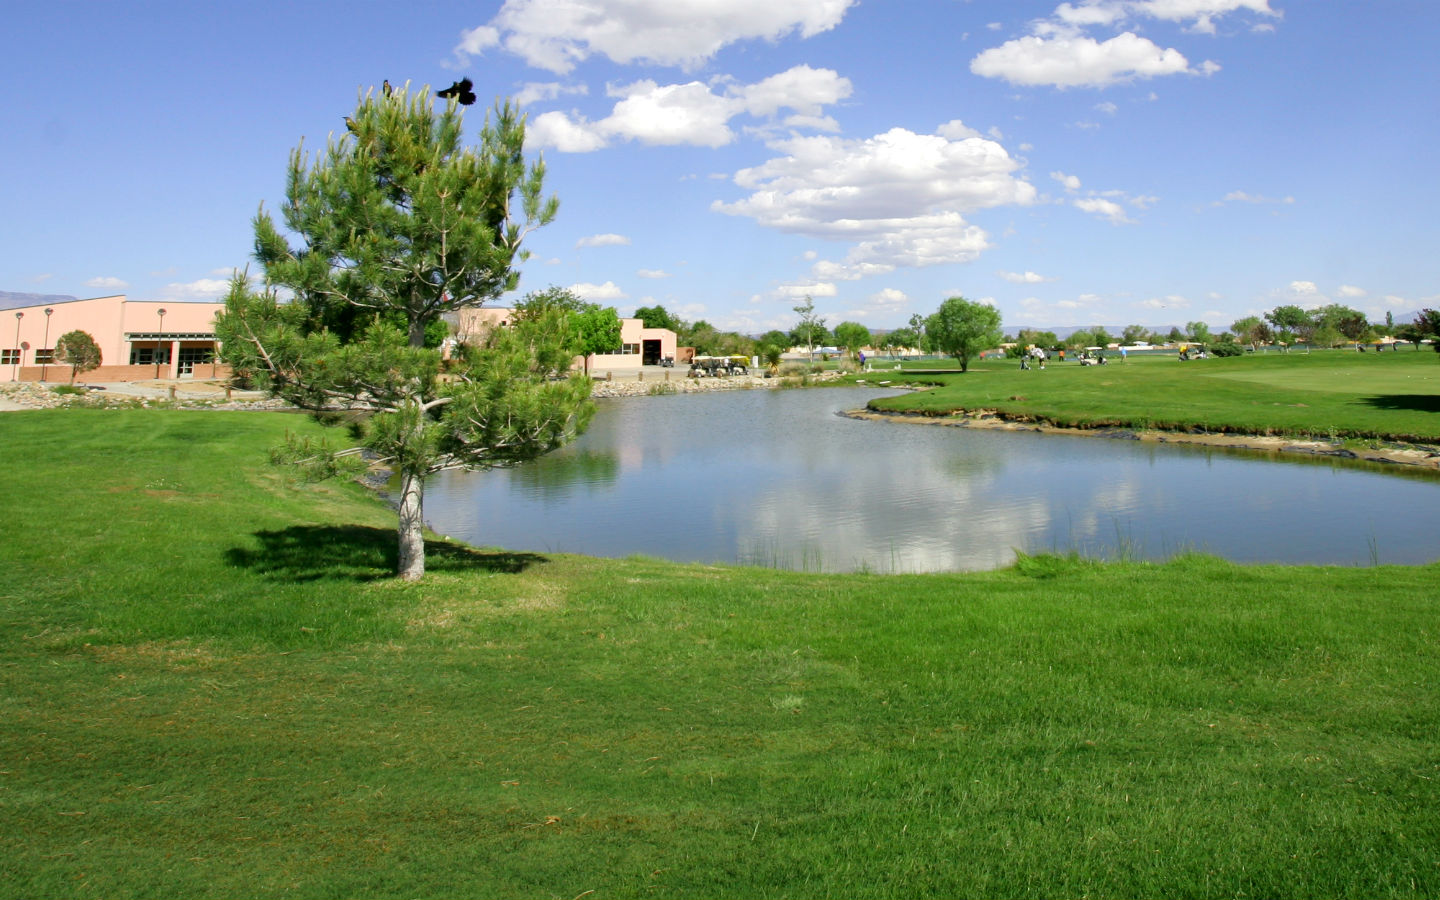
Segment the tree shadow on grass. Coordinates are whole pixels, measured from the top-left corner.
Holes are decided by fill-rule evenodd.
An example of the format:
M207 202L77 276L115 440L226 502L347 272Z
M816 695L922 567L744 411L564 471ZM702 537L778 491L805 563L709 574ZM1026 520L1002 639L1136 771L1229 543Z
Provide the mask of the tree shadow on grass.
M1440 412L1440 395L1428 394L1401 394L1399 395L1385 395L1361 398L1361 402L1376 408L1397 411Z
M293 526L287 529L255 532L259 548L231 548L225 552L226 563L281 580L297 582L338 579L366 582L394 577L397 559L397 537L393 529L358 526ZM427 571L478 571L513 574L547 559L539 554L498 550L484 551L440 541L425 541Z

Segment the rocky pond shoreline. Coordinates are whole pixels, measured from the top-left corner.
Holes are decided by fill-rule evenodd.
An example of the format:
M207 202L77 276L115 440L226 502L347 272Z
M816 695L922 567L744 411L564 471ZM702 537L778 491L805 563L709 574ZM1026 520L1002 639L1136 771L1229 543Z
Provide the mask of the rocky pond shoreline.
M1032 420L1008 417L993 410L960 410L941 416L919 413L896 413L863 409L844 412L847 417L872 421L922 425L1063 434L1160 443L1185 444L1264 452L1310 455L1440 470L1440 447L1378 440L1374 446L1361 446L1356 441L1327 440L1303 437L1147 430L1114 427L1084 428L1059 426Z

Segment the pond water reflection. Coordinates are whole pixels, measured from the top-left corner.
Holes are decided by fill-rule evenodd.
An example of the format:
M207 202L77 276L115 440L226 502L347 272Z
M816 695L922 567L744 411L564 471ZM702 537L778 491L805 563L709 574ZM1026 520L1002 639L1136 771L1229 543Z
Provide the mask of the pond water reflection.
M861 407L879 392L860 388L738 391L603 401L589 432L572 445L517 469L477 473L441 473L427 485L426 518L437 531L476 545L614 557L641 554L685 561L738 562L807 570L909 572L998 568L1014 560L1016 552L1077 551L1093 556L1162 559L1182 550L1199 550L1239 561L1354 564L1427 562L1440 556L1440 480L1428 474L1380 471L1325 459L1282 459L1208 449L1069 436L927 427L846 419L835 413Z

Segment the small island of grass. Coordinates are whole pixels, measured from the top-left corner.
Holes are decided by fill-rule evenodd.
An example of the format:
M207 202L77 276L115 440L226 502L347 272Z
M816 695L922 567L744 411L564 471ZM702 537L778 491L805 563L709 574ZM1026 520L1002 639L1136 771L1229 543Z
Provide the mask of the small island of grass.
M1046 369L1021 370L1013 360L990 359L974 364L966 375L931 373L902 365L901 371L856 376L874 384L877 378L931 389L870 402L872 411L933 417L994 417L1008 422L1086 430L1121 429L1178 434L1199 434L1327 440L1353 449L1383 449L1384 445L1419 445L1421 459L1432 459L1440 434L1440 360L1431 352L1358 353L1341 351L1280 353L1272 352L1231 358L1178 361L1174 355L1132 356L1123 361L1114 353L1106 366L1089 366L1051 361Z

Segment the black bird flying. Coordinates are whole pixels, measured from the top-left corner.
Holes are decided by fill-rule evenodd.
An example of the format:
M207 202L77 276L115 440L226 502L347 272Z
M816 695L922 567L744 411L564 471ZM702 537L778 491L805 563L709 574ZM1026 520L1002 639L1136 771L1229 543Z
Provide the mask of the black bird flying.
M476 99L476 95L472 89L474 83L467 77L453 83L450 87L436 92L438 97L449 98L453 97L462 105L472 105Z

